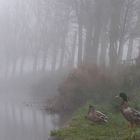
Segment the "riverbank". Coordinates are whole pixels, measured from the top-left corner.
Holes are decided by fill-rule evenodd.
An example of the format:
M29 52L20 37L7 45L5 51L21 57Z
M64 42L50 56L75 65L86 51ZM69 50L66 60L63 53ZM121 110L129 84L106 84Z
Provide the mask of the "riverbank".
M88 110L88 105L87 105L83 107L76 113L75 113L69 125L69 127L54 131L52 131L51 135L59 140L140 140L140 128L136 128L130 129L128 128L128 124L126 121L119 112L116 112L112 110L110 112L110 108L107 105L103 106L96 106L96 108L101 110L103 112L108 115L109 119L109 122L105 124L96 124L89 121L85 119L85 116Z

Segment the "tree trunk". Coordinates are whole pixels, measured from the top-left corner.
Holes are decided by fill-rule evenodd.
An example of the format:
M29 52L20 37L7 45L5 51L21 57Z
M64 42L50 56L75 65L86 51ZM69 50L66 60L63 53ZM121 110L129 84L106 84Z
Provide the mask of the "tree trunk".
M77 37L77 32L76 31L74 35L73 39L74 37L73 41L72 52L71 54L70 67L72 67L73 69L74 65L75 53L76 49Z
M86 39L86 43L85 47L86 45L85 52L85 63L93 64L97 64L98 51L99 45L100 35L101 29L101 25L100 23L96 23L95 28L93 41L92 39L93 27L90 23L87 28Z
M52 63L51 71L55 71L56 70L57 58L58 51L56 50L59 48L54 48L53 52ZM53 47L55 47L54 45Z
M65 48L65 35L64 35L61 40L61 44L60 42L61 46L60 60L60 63L59 68L62 69L64 62Z
M110 67L112 71L115 71L117 62L117 43L115 42L111 39L110 40L110 44L109 53L109 57Z
M23 56L21 57L20 68L20 74L22 75L24 71L25 58L25 56Z
M38 60L38 54L34 54L33 59L33 70L32 68L33 73L37 72L37 68Z
M10 60L8 55L6 58L5 71L5 78L9 77L8 76L9 68L10 61L9 63Z
M118 57L118 63L117 61L118 64L121 63L123 55L123 51L124 47L123 44L124 46L124 40L126 28L128 13L129 13L130 3L132 3L128 0L126 7L126 9L124 15L124 19L123 24L121 30L120 38L119 43Z
M89 22L89 24L86 29L86 36L85 47L84 60L84 61L86 64L91 63L92 63L92 54L91 56L92 52L91 47L92 35L92 31L93 29L91 24Z
M82 64L82 56L83 42L82 44L83 40L83 27L81 23L79 23L78 37L78 66Z
M104 32L102 36L101 43L101 48L100 52L101 50L99 60L100 66L104 69L106 66L106 57L107 51L108 43L105 32Z
M46 71L47 59L47 52L46 48L43 52L42 67L42 71L45 72Z
M134 41L131 37L129 40L129 42L127 54L127 60L131 60L132 56L133 46Z
M14 58L12 62L12 76L15 76L16 72L17 60L17 58Z
M92 60L93 58L93 63L96 64L97 64L98 53L99 45L100 38L101 28L101 24L99 20L99 23L96 23L94 34L93 43L93 50L91 55L93 56Z

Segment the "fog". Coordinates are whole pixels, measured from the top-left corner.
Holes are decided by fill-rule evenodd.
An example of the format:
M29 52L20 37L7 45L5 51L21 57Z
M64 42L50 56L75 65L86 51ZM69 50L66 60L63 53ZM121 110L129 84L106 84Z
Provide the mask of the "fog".
M111 65L111 61L119 59L117 63L121 63L122 60L131 59L138 57L139 37L139 11L138 7L139 1L128 1L124 2L120 0L110 2L109 0L96 2L97 1L65 1L61 0L59 2L55 0L51 1L35 0L36 1L6 0L1 0L0 3L1 7L0 14L0 39L1 77L3 78L41 71L54 71L62 69L64 67L68 67L72 68L83 63L98 63L98 65ZM133 48L131 44L130 38L133 38Z
M71 71L82 66L96 65L103 73L109 71L113 74L118 72L116 71L124 66L132 66L137 64L140 57L140 0L0 0L0 114L1 118L0 123L0 140L47 140L51 130L59 128L61 120L59 118L59 114L50 114L44 109L48 100L52 100L59 95L59 88Z

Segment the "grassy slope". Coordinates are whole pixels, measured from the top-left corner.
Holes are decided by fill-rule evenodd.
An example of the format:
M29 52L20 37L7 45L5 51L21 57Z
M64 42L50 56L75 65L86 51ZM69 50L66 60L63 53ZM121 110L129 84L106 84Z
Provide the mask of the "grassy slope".
M120 113L107 113L110 112L110 109L107 110L108 107L107 106L103 107L97 106L96 107L108 115L109 119L109 122L106 124L94 124L87 120L84 117L87 112L88 108L87 106L86 106L78 111L74 116L71 122L69 127L59 130L55 131L55 129L51 134L51 135L61 140L140 140L140 128L130 129L128 128L127 123Z

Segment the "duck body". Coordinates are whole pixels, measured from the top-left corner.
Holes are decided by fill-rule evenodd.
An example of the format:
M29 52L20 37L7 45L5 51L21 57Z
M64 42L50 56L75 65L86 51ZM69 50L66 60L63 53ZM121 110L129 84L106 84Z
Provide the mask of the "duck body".
M99 111L95 110L93 106L90 106L89 109L89 111L87 115L87 119L93 122L101 123L105 122L106 124L108 117L106 115Z
M121 109L122 114L125 118L125 119L131 123L132 124L140 124L140 112L132 108L129 107Z
M126 120L130 123L130 124L132 128L135 124L136 125L140 124L140 112L128 106L127 96L123 93L124 94L120 94L120 96L123 100L122 105L121 103L121 108L120 109L122 114Z

